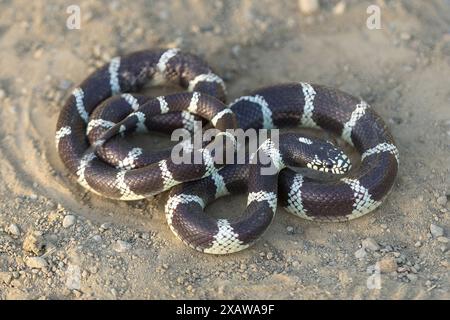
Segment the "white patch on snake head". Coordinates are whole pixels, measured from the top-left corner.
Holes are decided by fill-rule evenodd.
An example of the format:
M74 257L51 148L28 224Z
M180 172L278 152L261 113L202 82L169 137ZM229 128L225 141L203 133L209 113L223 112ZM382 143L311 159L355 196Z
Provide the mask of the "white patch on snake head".
M316 154L312 160L306 164L308 168L322 172L328 173L339 174L345 174L351 167L350 161L346 155L341 151L337 149L333 149L332 151L337 154L332 158L326 158L324 155L322 159Z
M339 151L338 155L334 158L332 158L322 161L322 165L321 163L322 168L324 168L323 172L330 172L334 174L344 174L350 170L351 166L350 162L348 158L344 153Z
M304 143L310 145L314 143L309 139L304 137L300 137L298 140L300 141L298 142Z

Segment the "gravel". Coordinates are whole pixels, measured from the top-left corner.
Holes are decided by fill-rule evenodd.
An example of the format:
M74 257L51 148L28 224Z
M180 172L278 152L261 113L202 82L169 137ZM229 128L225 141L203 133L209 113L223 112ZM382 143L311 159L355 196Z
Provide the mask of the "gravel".
M105 232L105 231L110 229L111 228L111 224L109 223L104 223L99 227L99 231L101 232Z
M447 204L447 197L445 196L441 196L436 199L438 200L436 200L439 205L444 206Z
M36 255L42 254L45 247L45 241L40 232L31 232L26 235L26 236L23 243L23 250L32 253Z
M66 287L71 290L80 290L81 286L81 276L80 267L77 265L73 264L69 264L65 273L66 277Z
M449 243L450 241L450 239L446 237L442 236L439 236L437 239L438 242L443 243Z
M9 272L0 272L0 283L2 282L8 285L11 281L13 277L11 273Z
M26 265L30 268L35 269L42 269L48 266L48 265L47 261L44 258L40 257L28 257L25 261Z
M367 254L366 250L363 248L361 248L357 250L354 254L357 259L363 259Z
M378 260L378 266L381 273L391 273L396 271L398 267L397 261L396 260L394 256L391 255L383 257L379 262Z
M416 274L409 273L406 277L412 282L416 282L418 280L418 276Z
M344 13L346 8L346 4L345 1L340 1L334 6L333 10L333 14L338 15L340 15Z
M20 231L19 227L15 224L10 224L8 228L8 232L12 235L16 236L20 236Z
M117 240L113 248L115 251L120 253L125 252L131 249L131 244L125 241L121 240Z
M68 228L75 224L76 220L76 217L73 215L66 215L63 220L62 225L64 228Z
M430 227L430 231L433 237L436 238L440 237L444 235L444 229L441 227L435 224L431 224Z
M159 5L156 11L165 13L145 16L138 3L129 9L123 3L117 7L129 20L113 15L94 16L103 7L90 2L84 16L83 32L87 34L98 28L116 29L114 35L96 39L86 38L75 54L69 50L63 36L49 39L45 34L56 22L44 18L47 10L33 14L21 9L27 4L11 5L23 13L17 28L11 28L3 39L5 61L16 61L14 49L27 40L24 23L31 29L33 18L43 21L28 50L20 59L26 69L36 75L30 80L17 74L15 63L3 63L0 98L4 104L0 161L5 182L0 189L0 288L0 300L26 296L32 299L108 299L115 297L126 299L230 299L241 296L257 299L290 299L375 297L381 299L420 297L427 299L446 298L449 289L448 270L449 246L449 216L443 195L450 192L445 164L450 118L446 108L440 108L448 99L450 91L443 83L449 67L444 49L430 52L428 43L440 43L442 31L425 23L435 18L437 27L448 30L448 24L435 14L435 6L427 3L392 5L391 1L384 1L390 14L382 17L388 33L367 32L364 37L348 37L361 32L361 14L365 15L366 4L348 0L308 1L312 9L300 8L297 0L289 6L276 5L259 10L253 5L217 1L202 5L211 17L220 16L221 37L215 37L216 30L202 11L185 14L180 6L170 2ZM56 155L52 135L47 133L47 123L53 128L64 97L97 63L101 64L112 55L129 53L148 44L166 47L182 38L183 50L200 54L216 67L218 75L225 75L233 89L228 98L237 97L268 83L276 83L282 75L290 81L297 81L303 65L322 59L324 64L310 70L306 77L325 83L332 76L331 86L341 87L369 99L387 119L393 118L392 132L406 157L394 189L382 207L366 217L344 224L309 223L281 213L275 220L274 225L255 246L238 254L216 257L200 254L186 247L173 236L164 221L163 209L167 195L136 202L111 202L76 186ZM36 123L45 118L41 127L26 122L23 129L34 133L17 137L13 120L22 112L32 114ZM175 24L160 23L164 15L166 20L185 20L188 16L197 21L196 34L177 29ZM336 47L352 38L344 55L328 54L322 49ZM430 223L442 226L444 235L433 238L430 231ZM381 290L370 292L366 279L370 274L375 285L381 279ZM221 214L241 208L225 201L217 213ZM387 53L384 59L366 55L376 47ZM377 77L357 78L370 64ZM73 226L62 227L66 215L75 215ZM438 95L429 90L418 90L432 74L433 80L426 83L427 88L436 88ZM33 265L49 265L43 268L29 268L28 255L36 258ZM428 113L417 103L422 100L431 101ZM270 72L255 73L261 65L270 65ZM6 14L4 24L9 25L15 19L13 14ZM33 111L21 102L34 98ZM20 161L27 146L31 146L26 162ZM249 19L237 21L234 12L239 12ZM393 271L379 277L379 260L384 271ZM437 111L443 113L444 120L432 118ZM403 64L414 72L409 75L404 74ZM433 154L432 160L424 161L423 154ZM57 59L45 52L61 52ZM424 135L415 137L414 130L425 131ZM430 67L423 65L419 60L429 59ZM134 30L149 30L136 37ZM436 130L425 130L430 121ZM15 223L20 234L9 227ZM182 285L175 280L182 275ZM399 47L390 46L395 39Z
M372 251L378 251L380 250L380 246L378 244L374 239L370 238L367 238L362 241L362 247L367 250Z
M312 14L320 10L320 4L318 0L299 0L298 2L301 13L307 15Z
M405 32L402 32L400 35L401 40L407 41L411 39L412 37L409 33Z

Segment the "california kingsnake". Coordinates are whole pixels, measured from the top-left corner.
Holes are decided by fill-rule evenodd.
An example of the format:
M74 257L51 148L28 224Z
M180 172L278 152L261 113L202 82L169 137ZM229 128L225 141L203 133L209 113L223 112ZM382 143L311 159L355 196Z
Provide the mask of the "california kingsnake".
M256 240L271 222L278 201L290 212L305 219L327 221L344 221L360 217L379 206L392 187L398 168L398 152L393 139L382 119L365 102L346 93L324 86L299 83L276 85L261 89L237 99L228 108L225 104L225 84L200 58L174 49L164 50L147 50L112 59L110 63L96 71L74 90L62 110L57 124L56 143L62 161L82 186L96 193L113 199L130 200L141 199L172 188L166 207L166 217L172 231L187 244L199 251L218 254L235 252L247 247ZM293 126L317 127L334 133L353 146L361 155L361 165L343 178L329 182L314 180L285 167L289 165L300 164L316 170L344 173L349 169L348 157L327 142L294 134L284 135L279 146L269 139L262 144L258 152L266 154L279 169L277 194L277 175L260 176L254 171L261 165L228 165L220 169L206 145L199 150L204 161L200 164L175 164L170 157L170 150L151 152L127 144L116 135L142 130L169 132L180 126L194 132L193 121L202 118L209 121L224 138L231 139L225 129L242 128L269 129ZM231 220L210 218L200 214L204 207L218 196L248 190L248 206L243 216ZM165 80L176 83L189 91L155 98L129 93L136 92L157 75L162 75ZM193 152L192 147L183 152Z

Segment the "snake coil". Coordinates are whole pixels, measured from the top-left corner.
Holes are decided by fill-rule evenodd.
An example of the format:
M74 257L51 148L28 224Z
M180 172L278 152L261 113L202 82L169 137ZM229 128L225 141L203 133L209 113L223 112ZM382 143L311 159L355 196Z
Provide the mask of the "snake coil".
M398 171L399 155L393 138L384 122L365 101L333 88L301 82L275 85L260 89L239 98L227 106L225 84L206 63L196 56L174 49L164 50L141 51L112 59L110 63L94 72L74 90L61 111L57 124L56 145L63 163L83 187L105 197L122 200L137 200L171 189L165 210L168 223L174 234L191 247L202 252L217 254L233 253L248 247L266 230L272 220L278 203L289 212L305 219L323 221L347 221L369 213L380 205L391 189ZM255 155L268 157L277 170L271 175L260 175L261 163L220 165L209 148L214 142L197 150L187 143L182 152L200 152L202 160L199 164L177 164L170 158L171 150L152 151L136 147L121 139L120 135L138 131L155 131L170 133L179 127L194 133L196 121L209 122L224 138L231 139L226 129L270 129L297 126L323 129L340 137L355 148L361 156L361 163L358 168L348 172L350 163L346 155L328 142L292 133L282 134L279 145L269 138L262 144ZM248 192L248 206L241 216L231 219L215 219L202 214L203 208L215 199L228 194ZM159 77L185 88L186 92L151 98L137 93L148 81ZM288 166L304 166L314 170L346 175L332 181L319 181L295 172Z

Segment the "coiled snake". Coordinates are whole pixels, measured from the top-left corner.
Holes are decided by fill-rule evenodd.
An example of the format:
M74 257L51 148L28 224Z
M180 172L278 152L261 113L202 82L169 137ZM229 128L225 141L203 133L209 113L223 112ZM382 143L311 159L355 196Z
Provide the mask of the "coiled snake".
M198 57L174 49L164 50L146 50L115 58L91 75L74 90L60 113L56 133L56 146L64 164L82 186L98 194L112 199L137 200L171 189L165 209L168 223L171 229L180 239L191 247L206 253L221 254L235 252L248 247L266 230L273 218L278 203L288 211L304 219L324 221L345 221L362 216L378 207L391 189L397 174L399 157L393 138L383 121L366 102L341 91L323 86L300 82L270 86L241 97L229 105L225 104L226 91L224 81L218 76ZM361 154L361 165L356 169L349 172L350 162L345 154L329 142L293 133L280 134L279 144L270 138L263 142L254 156L266 156L277 171L268 175L262 174L263 163L221 165L215 160L213 148L219 137L234 141L227 129L271 129L298 126L323 129L341 137ZM195 119L209 122L218 132L211 143L194 150L193 144L186 144L183 152L190 153L199 152L202 161L198 163L177 163L173 161L170 150L153 151L131 146L119 136L130 132L151 130L169 133L180 127L194 133ZM214 219L203 214L203 209L216 198L232 193L246 192L248 196L247 208L241 216L230 219ZM176 83L187 91L153 98L133 93L138 91L155 76L162 76L166 81ZM331 181L319 181L295 172L287 166L304 166L312 169L337 174L347 174Z

